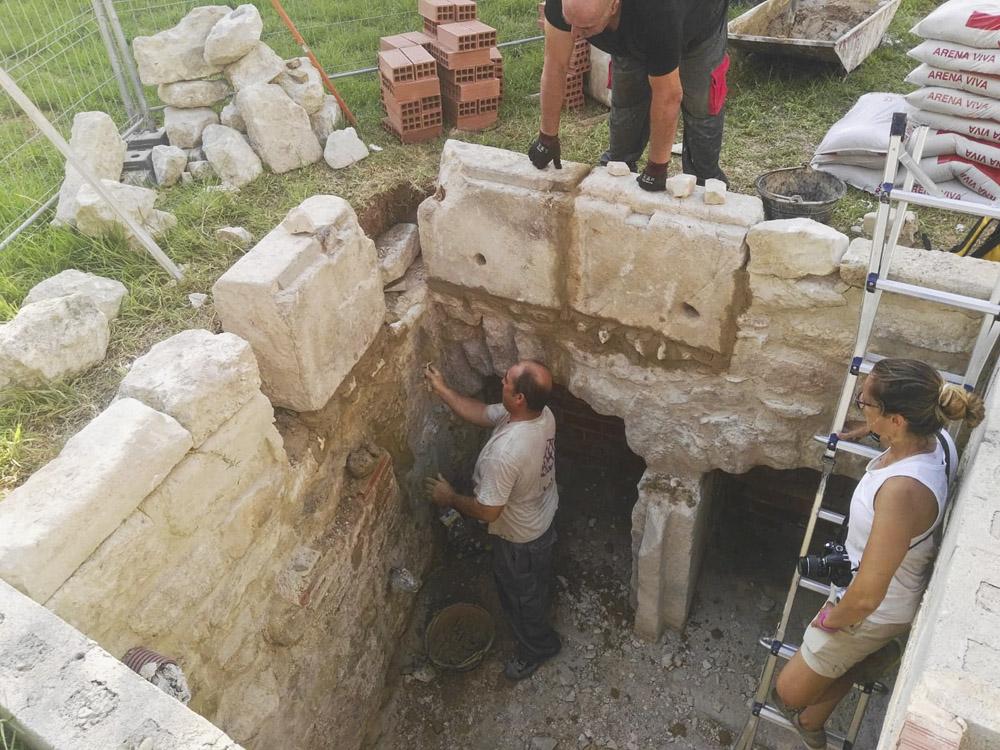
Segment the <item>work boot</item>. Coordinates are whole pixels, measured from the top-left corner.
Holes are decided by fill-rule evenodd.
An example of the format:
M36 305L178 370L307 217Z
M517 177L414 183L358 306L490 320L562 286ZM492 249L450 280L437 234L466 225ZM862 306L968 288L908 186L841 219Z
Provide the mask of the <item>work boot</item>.
M824 750L827 746L827 735L824 727L817 730L804 729L799 720L803 708L792 709L786 706L778 694L776 687L772 687L770 694L771 703L791 724L798 733L804 744L811 750Z
M880 678L900 661L902 654L902 647L899 641L894 639L867 657L859 663L855 677L855 683L862 685L874 682Z
M518 681L529 677L540 667L540 662L527 661L515 654L506 662L504 670L504 674L509 680Z

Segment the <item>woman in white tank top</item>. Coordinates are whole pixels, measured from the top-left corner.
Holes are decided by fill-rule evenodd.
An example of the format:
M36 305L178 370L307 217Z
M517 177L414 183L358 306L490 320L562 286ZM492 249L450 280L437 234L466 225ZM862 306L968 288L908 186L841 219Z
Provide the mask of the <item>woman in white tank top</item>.
M875 680L877 668L887 666L888 644L908 630L931 572L934 548L933 533L942 520L950 473L957 464L951 440L937 437L948 420L965 419L975 426L983 419L982 400L959 386L944 383L937 371L918 360L884 359L875 364L855 403L866 419L864 425L839 434L840 439L856 439L871 433L889 448L870 462L852 497L848 538L845 546L856 571L852 583L827 602L806 630L802 646L782 672L771 695L773 704L792 722L807 747L819 750L827 746L824 723L854 682Z

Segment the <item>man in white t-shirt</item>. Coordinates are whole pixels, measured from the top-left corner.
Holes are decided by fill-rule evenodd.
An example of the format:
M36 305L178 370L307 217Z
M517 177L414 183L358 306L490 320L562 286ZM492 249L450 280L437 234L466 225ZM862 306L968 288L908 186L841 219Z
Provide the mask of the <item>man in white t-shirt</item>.
M429 364L424 373L433 389L456 415L473 424L493 428L493 433L479 455L473 475L474 495L459 495L441 475L425 480L428 497L437 505L455 508L464 516L489 523L489 533L494 535L492 565L500 601L517 642L517 650L505 666L504 674L513 681L529 677L543 661L557 654L561 647L560 637L547 621L551 584L551 563L556 534L552 521L558 504L554 465L555 421L551 410L546 406L552 390L551 374L541 363L524 360L511 366L503 379L502 404L489 405L457 393L447 385L439 371Z

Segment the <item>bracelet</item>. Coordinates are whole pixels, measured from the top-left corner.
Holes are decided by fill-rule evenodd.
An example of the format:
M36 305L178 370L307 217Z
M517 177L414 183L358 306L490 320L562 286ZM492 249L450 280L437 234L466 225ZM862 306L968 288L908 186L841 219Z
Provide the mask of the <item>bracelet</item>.
M826 632L831 633L838 632L840 628L830 627L825 625L825 620L828 614L828 613L833 610L827 609L822 610L817 618L817 623L818 627Z

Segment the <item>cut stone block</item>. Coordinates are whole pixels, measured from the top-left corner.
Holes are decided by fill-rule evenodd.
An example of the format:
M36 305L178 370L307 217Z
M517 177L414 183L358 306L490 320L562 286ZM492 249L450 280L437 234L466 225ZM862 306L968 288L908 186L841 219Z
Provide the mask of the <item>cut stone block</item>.
M257 84L241 89L236 97L236 103L246 123L251 143L263 162L274 172L283 173L309 165L319 160L324 152L311 128L307 113L290 99L280 86L269 84Z
M169 106L179 108L197 108L212 107L222 102L230 95L231 91L229 84L225 80L219 79L214 80L182 81L159 85L157 89L157 95L163 103Z
M299 57L285 62L285 69L275 82L284 90L289 97L303 108L310 116L319 112L325 104L326 92L319 72L308 57Z
M375 242L381 270L381 276L383 285L389 284L403 277L420 252L419 228L416 224L408 223L402 223L396 225L378 237Z
M133 398L174 418L190 432L196 448L255 395L260 390L260 377L254 355L248 343L232 333L213 334L208 331L195 329L184 331L153 346L148 353L137 359L119 387L117 399Z
M521 154L489 147L448 140L442 152L438 194L422 202L419 211L420 240L428 275L463 287L480 288L498 297L554 308L562 307L566 276L564 250L569 244L573 193L590 170L586 165L564 162L562 170L538 170Z
M220 72L223 67L206 62L204 52L206 39L218 21L230 13L230 9L224 6L203 6L192 10L176 26L153 35L136 37L133 42L133 51L141 82L147 86L206 78Z
M663 192L653 193L633 189L631 183L607 175L605 170L596 170L582 182L573 217L576 241L566 275L572 280L570 294L573 308L584 314L658 332L666 338L696 348L716 352L726 351L735 334L735 311L738 275L745 262L744 238L748 228L763 219L762 201L753 196L734 195L724 211L698 202L676 199ZM428 244L421 242L426 256Z
M246 133L246 124L241 115L235 102L230 102L223 107L220 116L220 124L230 127L242 133Z
M224 185L239 189L263 174L262 162L244 138L237 130L221 125L209 125L202 134L203 146L207 159Z
M711 205L723 205L726 203L727 189L725 182L717 179L707 179L705 182L705 188L704 199L706 204Z
M102 184L109 192L116 206L131 215L133 219L153 235L160 234L175 225L176 219L172 214L154 209L154 204L157 198L157 193L150 189L125 185L109 180L102 180ZM105 237L117 227L127 230L124 224L112 209L89 184L83 184L76 199L80 207L77 216L77 229L83 234L93 237Z
M110 322L116 319L119 313L122 301L128 294L128 290L121 282L73 269L68 269L41 282L31 289L22 303L22 307L47 299L52 299L79 293L89 297Z
M202 131L209 125L219 123L218 113L209 108L181 109L169 106L164 109L164 123L170 145L186 149L198 147L201 143Z
M0 577L42 604L89 557L185 455L192 445L190 434L173 419L129 398L112 404L67 442L60 454L30 477L26 483L12 491L0 505L0 524L6 530L0 541Z
M26 304L11 321L0 326L0 389L14 384L29 388L38 387L84 372L104 359L109 341L109 320L89 295L79 292Z
M329 135L336 130L342 118L340 107L333 95L326 95L321 109L315 113L310 115L311 126L321 145L325 145Z
M694 193L696 185L696 176L682 173L672 176L666 180L666 190L673 198L684 198L688 197Z
M212 65L224 66L237 61L250 52L259 41L263 28L263 21L257 8L251 4L243 4L234 9L215 24L205 40L204 51L205 60Z
M188 153L183 149L177 146L157 145L151 150L151 157L155 179L158 185L162 187L168 187L177 183L188 162Z
M750 230L747 236L750 253L749 271L758 274L767 274L788 279L794 279L812 275L822 276L836 272L849 246L849 237L826 225L806 218L795 218L762 222Z
M235 245L244 249L248 249L253 243L253 238L251 233L243 227L225 227L216 230L215 235L220 242L227 244Z
M317 195L305 200L299 207L308 212L314 224L325 229L316 236L291 234L280 224L223 275L213 287L213 296L224 328L249 340L259 363L264 391L275 405L302 412L316 410L324 405L367 349L382 326L386 310L374 244L360 229L354 212L346 201L334 196Z
M354 128L350 127L343 130L335 131L328 136L324 151L324 159L331 168L338 169L347 167L365 158L369 155L368 149L358 136Z
M100 179L118 181L122 174L126 144L120 137L116 126L110 116L103 112L81 112L74 117L69 146L93 172ZM76 197L85 180L68 161L65 167L65 177L60 190L54 223L75 226L78 207Z
M271 82L281 74L285 69L284 61L266 44L262 42L257 42L248 54L225 68L224 73L237 93L244 88L252 85Z

